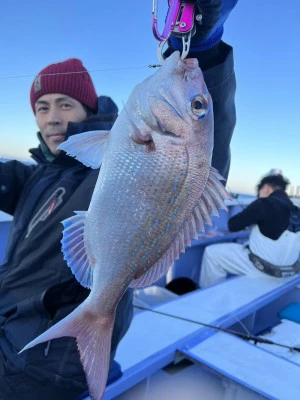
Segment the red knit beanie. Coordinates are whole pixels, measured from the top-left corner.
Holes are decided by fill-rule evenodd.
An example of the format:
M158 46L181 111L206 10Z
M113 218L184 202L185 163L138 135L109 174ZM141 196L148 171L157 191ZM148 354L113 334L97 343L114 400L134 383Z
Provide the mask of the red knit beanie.
M72 58L61 62L49 65L42 70L40 72L35 79L32 84L30 92L30 96L31 106L35 115L35 102L42 96L46 94L58 93L72 97L96 113L98 98L93 83L89 74L82 64L81 60L74 58Z

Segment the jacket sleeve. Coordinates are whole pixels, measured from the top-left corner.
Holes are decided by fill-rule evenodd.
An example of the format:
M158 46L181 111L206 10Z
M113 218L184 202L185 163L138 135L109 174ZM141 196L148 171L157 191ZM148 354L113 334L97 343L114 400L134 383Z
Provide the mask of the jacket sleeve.
M208 58L208 64L201 66L201 52L197 57L204 76L205 81L213 101L214 119L214 144L212 158L212 166L217 169L226 181L229 174L231 156L230 153L230 144L236 123L236 114L235 101L236 83L233 59L233 51L232 47L221 41L216 49L212 49L207 51L217 51L216 55L211 57L213 59Z
M9 214L13 215L21 193L27 180L31 174L36 168L36 165L26 165L19 161L14 160L6 162L0 162L0 210L1 210Z
M252 203L241 212L232 217L228 220L228 227L230 231L234 232L242 230L245 228L255 224L259 223L263 216L263 205L260 199L258 199Z

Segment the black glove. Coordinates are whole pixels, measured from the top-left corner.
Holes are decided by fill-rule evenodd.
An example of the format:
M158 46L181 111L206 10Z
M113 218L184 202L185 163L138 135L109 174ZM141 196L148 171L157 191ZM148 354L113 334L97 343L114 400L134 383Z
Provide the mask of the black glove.
M185 0L188 2L195 4L195 14L194 31L191 40L191 45L190 50L196 52L206 50L216 45L221 40L223 33L223 25L231 12L239 0ZM169 44L175 49L182 50L181 38L179 36L171 35L169 39Z
M190 1L196 4L195 11L195 20L194 24L195 32L193 36L193 39L198 42L206 38L217 23L220 17L222 8L222 0L192 0Z

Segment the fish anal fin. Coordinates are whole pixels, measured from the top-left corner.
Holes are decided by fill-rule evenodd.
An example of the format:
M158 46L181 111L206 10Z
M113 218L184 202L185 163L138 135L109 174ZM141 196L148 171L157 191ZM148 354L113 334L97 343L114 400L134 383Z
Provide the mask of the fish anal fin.
M109 131L90 131L71 136L64 142L59 145L58 148L64 151L69 155L72 156L85 165L94 169L100 168L105 151L109 138Z
M160 260L152 267L139 277L138 277L131 282L130 287L133 288L140 288L144 287L149 286L155 282L161 277L166 274L168 270L171 265L167 263L167 259L165 256Z
M172 244L165 254L161 258L156 264L143 274L139 277L131 282L130 287L133 288L138 288L142 287L149 286L155 282L160 278L167 273L169 269L173 264L175 260L179 258L179 254L180 242L178 237Z
M77 214L61 222L64 227L62 242L61 240L64 258L78 281L83 287L91 288L93 280L93 272L84 244L84 225L86 212L75 212Z

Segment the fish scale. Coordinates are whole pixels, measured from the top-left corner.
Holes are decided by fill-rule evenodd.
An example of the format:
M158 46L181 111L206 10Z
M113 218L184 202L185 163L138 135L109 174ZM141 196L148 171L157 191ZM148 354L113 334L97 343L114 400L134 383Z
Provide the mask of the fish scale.
M114 167L118 173L113 173L112 185L102 194L98 191L103 200L100 202L96 195L93 200L97 206L91 207L93 215L90 211L86 224L87 231L97 236L101 234L105 237L111 231L115 232L115 240L119 242L118 253L113 255L111 251L114 247L113 243L105 242L96 249L105 261L110 260L116 263L132 258L132 249L122 242L125 235L134 238L133 242L135 248L141 248L139 232L145 232L147 237L143 240L151 246L155 238L160 239L159 248L164 252L176 235L178 222L175 218L181 218L184 222L186 215L178 215L177 210L184 210L186 214L190 214L191 210L194 206L193 198L190 193L184 192L185 196L179 197L178 193L183 190L186 176L180 176L181 171L185 171L182 166L187 157L182 155L182 151L178 149L172 157L172 163L167 163L166 157L162 154L155 155L156 160L152 158L136 156L137 166L128 181L123 179L122 164L119 171L120 162L116 163L113 157L108 157L112 165L102 165L109 170ZM164 171L163 175L153 175L152 183L144 172L142 177L138 171L154 170L158 167ZM143 255L150 249L146 246L143 251L134 254L136 260L142 270L146 264ZM122 193L125 186L133 195L128 199L124 196L122 202L120 198L111 204L111 199L116 198L118 192ZM114 203L118 204L118 218L115 222L116 226L112 229L106 221L112 221L116 211ZM153 189L157 187L163 187L165 191L160 191L153 195ZM182 207L181 202L190 203L189 210ZM168 223L175 227L171 228L167 238L166 232ZM89 229L89 225L98 225L99 231ZM134 218L131 224L126 222L128 215ZM160 257L155 253L150 265ZM200 186L194 185L194 192L200 192ZM178 182L176 191L173 182ZM98 222L100 217L102 222L101 227ZM174 178L168 179L175 174ZM102 209L98 207L101 203Z
M213 111L212 102L196 59L182 60L176 51L163 64L159 70L136 86L110 132L89 132L72 136L58 147L92 168L101 168L88 211L78 211L63 222L64 228L62 246L65 260L78 281L86 287L91 288L89 297L68 316L28 344L23 351L39 343L64 336L76 336L82 363L85 371L91 397L96 400L101 400L105 389L110 359L110 349L116 306L128 287L143 287L151 284L164 274L179 256L210 220L210 215L216 215L219 208L226 208L223 199L229 196L220 181L222 177L210 166L213 146Z

